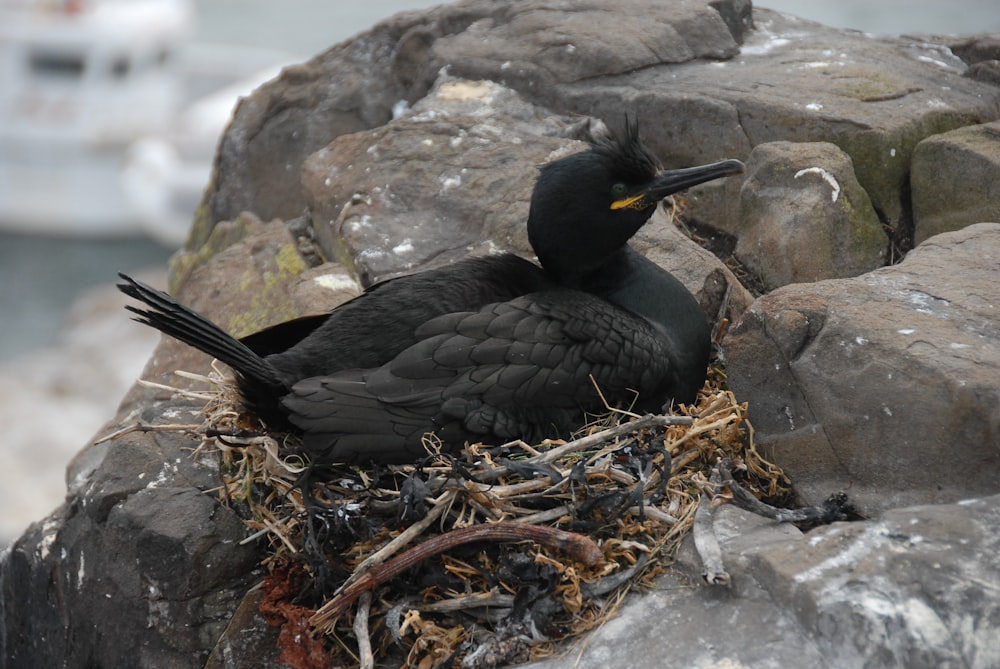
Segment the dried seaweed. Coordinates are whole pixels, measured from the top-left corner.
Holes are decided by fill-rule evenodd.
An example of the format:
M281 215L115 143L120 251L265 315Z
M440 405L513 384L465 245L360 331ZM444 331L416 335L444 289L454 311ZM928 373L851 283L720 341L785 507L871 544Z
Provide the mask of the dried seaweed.
M195 395L209 398L201 448L215 448L221 460L222 483L217 494L245 517L249 542L267 538L266 566L271 571L267 619L283 629L282 639L298 638L296 647L284 642L282 660L292 666L315 666L319 640L331 666L371 666L381 661L420 669L437 666L490 667L549 656L565 648L560 642L599 626L613 614L631 588L645 586L669 564L681 540L689 532L704 492L719 493L708 481L714 465L721 459L753 496L774 500L788 494L789 484L781 471L755 451L745 405L736 401L719 369L713 369L694 406L677 406L671 415L638 416L616 409L589 426L570 442L548 440L540 444L469 445L459 457L443 454L430 434L426 441L427 457L414 465L311 467L296 451L295 437L267 432L259 422L239 412L236 391L217 371L207 378L215 389ZM306 624L311 634L307 644L302 637Z

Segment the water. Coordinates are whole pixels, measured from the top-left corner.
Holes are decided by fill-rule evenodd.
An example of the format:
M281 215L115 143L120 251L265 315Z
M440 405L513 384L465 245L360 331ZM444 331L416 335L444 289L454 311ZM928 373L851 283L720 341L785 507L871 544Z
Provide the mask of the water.
M0 303L3 307L3 324L0 328L0 362L55 343L66 313L77 296L90 288L113 281L117 269L129 272L149 266L162 266L171 254L170 250L144 239L99 240L73 240L5 234L0 234L0 291Z
M1000 4L995 0L953 0L949 2L938 0L880 0L876 2L869 0L767 0L753 4L806 18L835 27L856 29L875 34L895 34L922 33L942 35L953 34L979 34L1000 32Z

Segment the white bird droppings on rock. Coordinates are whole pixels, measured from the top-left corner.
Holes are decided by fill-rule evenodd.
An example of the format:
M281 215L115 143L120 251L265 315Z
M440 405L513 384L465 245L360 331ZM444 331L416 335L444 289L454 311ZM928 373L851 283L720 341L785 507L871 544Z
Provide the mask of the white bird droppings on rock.
M824 169L819 167L811 167L798 171L794 176L795 180L807 174L818 174L823 180L829 184L832 190L831 197L831 201L835 203L839 198L841 188L836 178L831 173Z
M313 278L313 282L320 287L333 292L337 292L347 290L360 290L360 287L354 279L344 274L324 274Z

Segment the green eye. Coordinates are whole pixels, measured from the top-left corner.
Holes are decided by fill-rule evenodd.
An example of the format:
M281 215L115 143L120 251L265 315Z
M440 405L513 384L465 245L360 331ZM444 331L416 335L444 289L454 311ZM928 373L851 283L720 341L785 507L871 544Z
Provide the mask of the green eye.
M614 197L619 198L624 197L627 191L627 186L623 183L619 182L612 185L612 193Z

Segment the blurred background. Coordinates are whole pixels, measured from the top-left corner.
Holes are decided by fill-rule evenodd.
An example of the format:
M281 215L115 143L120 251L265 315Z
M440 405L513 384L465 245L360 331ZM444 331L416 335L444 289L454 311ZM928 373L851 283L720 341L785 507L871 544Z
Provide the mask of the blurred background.
M65 495L64 467L113 414L118 401L139 374L159 335L129 323L113 283L116 271L127 271L155 284L164 285L167 259L180 244L206 181L214 148L238 97L276 74L281 65L303 60L397 12L439 4L428 0L373 0L364 4L321 0L139 0L108 4L89 14L85 0L0 0L0 349L0 473L0 548L57 506ZM771 0L760 5L831 25L874 33L1000 34L1000 5L994 0L881 0Z

